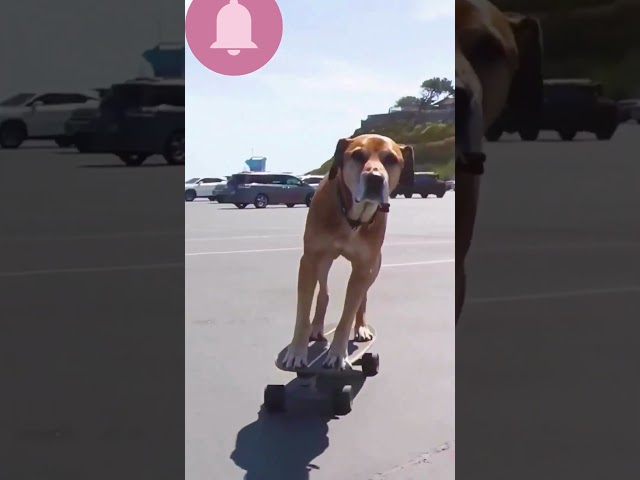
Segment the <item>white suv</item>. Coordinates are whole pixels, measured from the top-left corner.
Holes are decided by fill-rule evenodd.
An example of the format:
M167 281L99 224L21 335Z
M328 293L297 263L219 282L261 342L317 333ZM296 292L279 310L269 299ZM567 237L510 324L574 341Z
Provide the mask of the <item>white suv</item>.
M75 109L93 104L98 105L97 94L93 96L80 93L32 93L20 93L12 96L0 102L0 147L5 148L17 148L27 139L52 139L61 147L71 146L71 141L65 134L65 123Z
M214 187L218 185L223 185L227 182L224 179L215 177L206 177L204 178L193 178L185 182L185 200L190 202L198 198L205 197L212 201L216 200L216 196L214 194Z

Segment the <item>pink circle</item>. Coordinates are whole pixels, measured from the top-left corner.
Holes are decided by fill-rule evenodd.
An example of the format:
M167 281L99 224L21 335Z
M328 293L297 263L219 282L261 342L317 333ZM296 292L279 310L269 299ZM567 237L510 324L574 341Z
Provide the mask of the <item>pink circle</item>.
M185 23L185 31L188 44L195 57L207 68L217 73L230 76L246 75L259 69L269 62L278 49L283 34L283 23L280 10L275 0L193 0L187 12Z

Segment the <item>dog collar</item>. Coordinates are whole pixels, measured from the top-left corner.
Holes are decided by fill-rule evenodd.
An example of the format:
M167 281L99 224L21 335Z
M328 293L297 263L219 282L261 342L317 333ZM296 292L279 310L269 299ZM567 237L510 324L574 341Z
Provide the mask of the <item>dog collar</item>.
M388 203L380 205L374 214L368 222L362 222L358 220L354 220L348 217L348 209L345 203L344 196L343 198L340 182L339 182L336 189L339 203L343 216L351 228L355 230L364 225L369 225L373 223L375 219L378 212L388 213L390 206Z

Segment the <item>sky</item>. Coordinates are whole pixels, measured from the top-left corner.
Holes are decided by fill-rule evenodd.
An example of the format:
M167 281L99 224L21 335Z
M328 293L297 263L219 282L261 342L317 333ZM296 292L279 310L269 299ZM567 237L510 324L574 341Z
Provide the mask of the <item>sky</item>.
M103 87L141 75L151 74L151 68L141 56L143 51L153 47L160 41L184 42L184 25L182 15L182 5L174 0L111 0L107 2L92 2L85 0L58 0L43 12L42 0L22 0L4 2L0 19L0 57L2 61L2 74L0 78L0 97L4 98L15 93L29 91L67 90L72 91Z
M186 49L186 134L187 156L184 178L230 175L246 168L244 161L253 155L267 157L267 170L301 174L318 167L332 155L339 138L349 136L369 114L384 113L403 95L418 95L421 82L432 77L454 78L454 19L455 5L454 0L296 0L278 0L283 19L284 31L279 49L268 64L256 72L241 77L227 77L208 70Z

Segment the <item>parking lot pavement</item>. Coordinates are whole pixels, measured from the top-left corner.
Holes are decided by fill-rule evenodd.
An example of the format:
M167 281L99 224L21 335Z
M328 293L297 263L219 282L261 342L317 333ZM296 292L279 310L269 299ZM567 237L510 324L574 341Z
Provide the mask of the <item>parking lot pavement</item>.
M218 478L229 480L302 479L402 480L430 478L454 479L454 218L455 194L451 192L442 199L393 199L388 232L383 253L383 270L370 292L368 308L370 322L378 328L379 338L373 348L381 357L380 375L367 381L354 402L353 412L344 417L329 420L323 413L323 404L300 404L282 416L268 417L259 412L264 388L269 383L288 383L295 377L274 368L274 356L289 342L295 318L297 273L306 208L270 207L262 211L204 202L186 204L185 248L186 280L185 296L186 394L186 476L191 480ZM330 276L330 300L326 322L338 321L350 268L342 258L335 263Z
M553 479L568 478L614 478L629 470L627 446L637 445L638 399L637 383L629 380L629 369L638 365L639 344L636 324L640 302L640 227L638 219L640 164L637 159L638 127L622 125L610 142L599 142L586 135L571 142L555 141L555 135L549 135L534 143L508 139L487 145L487 168L483 181L475 239L468 265L468 300L457 334L456 378L459 398L474 400L458 402L455 410L458 427L457 454L465 457L465 465L487 472L487 478ZM512 406L536 405L535 411L515 411ZM526 472L513 470L517 463L529 465ZM475 476L458 468L460 477ZM585 472L570 469L580 463Z
M2 307L0 339L2 389L0 411L7 412L0 428L0 444L10 446L0 464L3 478L85 477L98 480L122 477L122 469L114 458L132 463L128 475L145 479L150 465L158 465L158 455L173 440L173 452L183 449L182 422L171 424L171 410L182 409L183 391L166 388L182 379L183 351L174 339L182 333L184 277L184 252L182 239L184 235L183 168L162 166L162 159L140 168L124 168L115 156L78 154L70 149L56 149L45 145L28 144L15 151L0 150L0 300ZM181 465L163 465L163 472L154 478L176 478L184 473ZM144 464L145 471L134 468Z

